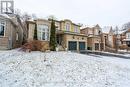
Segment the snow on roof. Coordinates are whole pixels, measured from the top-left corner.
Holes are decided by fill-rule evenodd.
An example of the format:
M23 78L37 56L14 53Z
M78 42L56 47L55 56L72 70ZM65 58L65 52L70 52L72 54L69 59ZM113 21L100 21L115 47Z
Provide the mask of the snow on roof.
M10 17L6 14L0 14L1 17L2 15L2 17L10 19Z
M101 27L97 24L95 25L85 25L81 27L81 29L90 28L91 29L95 27Z

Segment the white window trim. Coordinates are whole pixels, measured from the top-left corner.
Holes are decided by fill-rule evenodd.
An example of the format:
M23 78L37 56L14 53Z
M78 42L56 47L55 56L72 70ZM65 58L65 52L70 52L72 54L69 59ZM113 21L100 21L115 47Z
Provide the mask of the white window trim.
M48 25L44 24L40 24L37 26L41 25L46 26L48 26L49 31L47 32L48 31L44 31L46 36L46 33L48 33L48 39L45 38L45 40L42 39L42 34L41 33L43 33L43 29L42 31L38 29L37 28L37 36L39 33L38 32L40 32L40 37L40 41L50 41L50 27ZM40 27L38 27L38 28L39 28Z
M80 33L78 26L74 26L74 32L76 33Z
M4 20L0 21L0 26L2 21L3 22L5 23L4 27L5 27L4 31L4 35L2 36L0 34L0 38L1 37L5 37L6 27L6 22L7 21Z
M129 39L130 39L130 32L126 34L126 38Z
M67 22L65 25L65 30L67 31L71 31L71 24L69 23ZM69 29L67 29L68 26L67 25L69 24Z

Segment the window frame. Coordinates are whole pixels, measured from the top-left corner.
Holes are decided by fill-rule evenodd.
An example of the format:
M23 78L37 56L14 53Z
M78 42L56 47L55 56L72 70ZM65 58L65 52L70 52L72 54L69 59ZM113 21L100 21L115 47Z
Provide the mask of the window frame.
M129 39L130 39L130 32L129 32L126 34L126 38Z
M43 24L38 24L37 35L38 33L38 40L44 41L49 41L50 39L50 32L49 25ZM45 34L44 37L46 39L43 40L43 32ZM44 27L42 26L46 26L46 28ZM43 27L40 27L41 26ZM48 29L47 30L47 28L48 28ZM39 34L40 34L40 35L39 36Z
M67 31L71 31L71 24L67 22L65 26L65 30Z
M78 26L74 26L74 32L76 33L80 33L79 28Z
M1 25L2 21L4 24L4 35L0 35L0 37L5 37L5 33L6 27L6 21L4 20L0 20L0 27L2 24Z

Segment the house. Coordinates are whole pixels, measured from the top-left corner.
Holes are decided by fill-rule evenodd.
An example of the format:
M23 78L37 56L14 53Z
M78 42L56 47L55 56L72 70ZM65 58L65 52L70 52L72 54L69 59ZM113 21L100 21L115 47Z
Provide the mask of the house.
M120 50L124 50L128 49L126 50L130 49L130 29L123 31L119 34L119 36L118 37L120 41L119 48Z
M125 33L125 39L123 39L123 42L126 43L127 46L130 47L130 29L128 29Z
M106 35L102 37L104 42L105 44L105 45L104 48L105 46L105 51L114 52L116 51L116 45L117 47L116 43L117 45L116 41L116 37L114 29L113 30L112 26L104 26L106 27L102 28L102 32L103 34L101 35ZM104 40L105 40L106 41L104 41Z
M98 24L97 25L92 27L88 27L81 29L81 34L84 34L89 37L87 39L88 44L87 42L88 45L87 50L91 50L95 51L96 50L97 51L104 50L104 43L102 41L102 37L101 39L102 35L101 32L102 34L101 28Z
M80 25L74 23L70 20L66 19L61 21L56 21L56 25L59 25L57 29L57 44L59 49L62 50L79 51L82 50L86 50L87 48L87 36L83 34L80 34Z
M57 48L60 50L72 50L70 51L86 50L87 48L87 36L86 36L82 34L80 34L80 26L74 23L71 22L73 21L67 20L56 21L58 20L55 21L56 28L56 32ZM43 43L49 44L48 45L49 48L50 29L51 25L51 21L50 20L40 19L36 19L38 20L28 21L27 20L28 26L28 41L32 41L33 39L34 34L34 30L35 28L37 29L38 39L39 40Z
M22 45L23 37L23 31L18 22L17 21L17 17L14 15L0 14L0 50L4 50L16 48Z
M27 21L28 33L28 42L32 42L34 39L34 30L37 29L37 38L39 42L34 44L40 45L39 46L39 50L44 51L49 49L50 34L51 22L47 20L43 19L39 19L35 20L29 20Z

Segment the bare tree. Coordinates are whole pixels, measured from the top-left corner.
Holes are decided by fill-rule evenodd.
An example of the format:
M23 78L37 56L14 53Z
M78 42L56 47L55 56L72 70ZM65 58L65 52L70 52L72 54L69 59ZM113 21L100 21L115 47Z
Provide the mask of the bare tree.
M16 8L15 13L17 20L18 24L20 25L23 31L23 44L27 42L28 32L27 25L27 21L32 18L31 15L30 15L27 13L26 12L22 14L21 11L22 10L17 9Z
M56 20L58 19L53 15L50 15L46 18Z
M123 23L122 30L126 30L130 29L130 22L128 22L124 24Z

